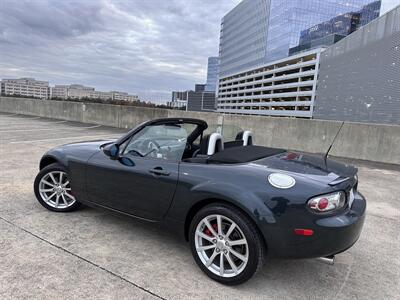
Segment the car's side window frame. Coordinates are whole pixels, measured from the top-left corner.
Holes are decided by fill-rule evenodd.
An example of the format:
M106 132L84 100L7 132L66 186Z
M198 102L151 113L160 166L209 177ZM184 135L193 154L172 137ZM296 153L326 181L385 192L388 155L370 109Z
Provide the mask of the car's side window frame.
M126 148L129 144L133 136L138 132L140 132L140 130L136 132L131 134L131 135L126 138L123 142L119 144L119 155L123 157L124 155L125 150Z

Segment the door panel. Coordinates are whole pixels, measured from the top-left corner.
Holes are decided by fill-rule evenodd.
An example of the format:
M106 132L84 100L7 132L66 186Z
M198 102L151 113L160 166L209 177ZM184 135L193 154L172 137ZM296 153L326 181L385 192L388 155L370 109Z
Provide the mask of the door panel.
M160 123L144 127L123 142L119 147L119 158L116 160L109 157L102 151L94 155L89 159L86 172L87 192L89 201L144 218L159 220L165 215L172 201L178 180L178 173L179 163L186 148L188 133L193 131L197 125L191 124Z
M177 185L179 164L176 162L152 158L133 157L129 155L129 159L132 165L124 164L122 159L118 160L112 160L101 151L96 154L88 161L87 170L87 192L89 201L118 210L141 217L149 219L160 220L167 211L170 205Z

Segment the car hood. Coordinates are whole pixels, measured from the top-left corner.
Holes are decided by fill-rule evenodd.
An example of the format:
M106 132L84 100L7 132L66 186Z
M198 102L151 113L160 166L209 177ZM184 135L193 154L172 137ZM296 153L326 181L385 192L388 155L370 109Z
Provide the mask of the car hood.
M71 143L55 147L47 152L47 155L53 155L55 156L60 155L72 158L79 158L84 160L89 158L91 155L97 151L99 151L101 146L110 143L114 140L94 140L90 141Z
M358 169L353 166L342 163L340 163L330 159L325 160L322 155L315 155L292 152L288 152L254 161L253 164L260 165L275 170L283 171L286 173L293 173L299 176L306 177L325 184L332 184L341 182L341 179L352 178L356 175Z
M90 141L76 142L67 144L60 146L60 148L67 149L73 148L78 149L97 149L102 145L110 143L114 141L115 140L111 140L107 139L109 140L94 140Z

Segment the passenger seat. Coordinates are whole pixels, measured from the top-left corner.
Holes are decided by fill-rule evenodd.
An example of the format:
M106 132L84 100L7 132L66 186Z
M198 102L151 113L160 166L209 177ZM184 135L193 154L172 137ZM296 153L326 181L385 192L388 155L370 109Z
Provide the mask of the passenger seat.
M213 155L213 154L218 152L223 151L224 147L222 136L218 133L214 133L203 136L203 137L201 141L199 150L194 153L193 157L196 157L200 155L209 156Z
M241 141L244 143L241 145L245 146L248 146L253 145L253 140L251 131L247 131L242 131L237 134L235 140L237 141Z

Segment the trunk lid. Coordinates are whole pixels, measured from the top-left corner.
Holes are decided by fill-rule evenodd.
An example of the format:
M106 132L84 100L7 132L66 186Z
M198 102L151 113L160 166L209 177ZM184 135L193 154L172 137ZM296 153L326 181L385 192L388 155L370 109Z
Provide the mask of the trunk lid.
M304 176L322 183L333 185L338 184L349 178L353 178L357 173L357 168L353 166L327 159L326 164L324 157L320 155L305 154L296 152L288 152L254 161L253 163L265 166L269 168L288 172L295 173L299 176Z

